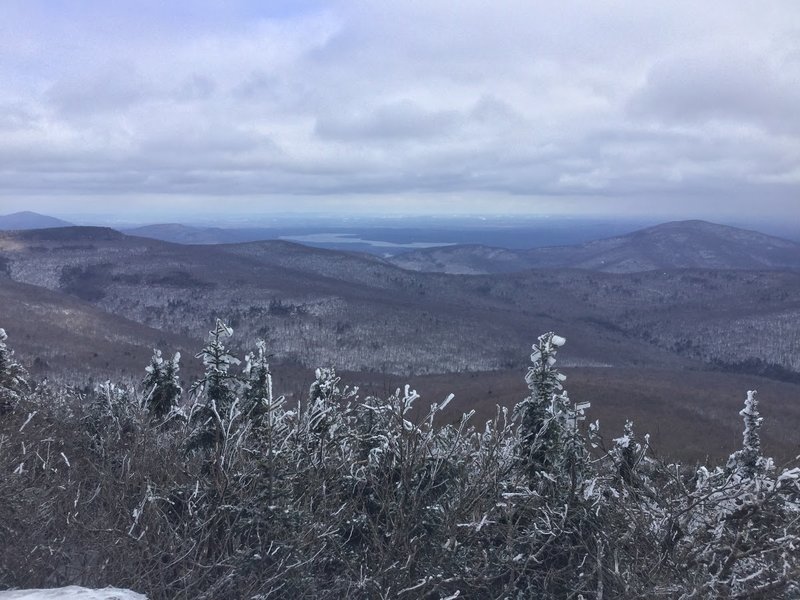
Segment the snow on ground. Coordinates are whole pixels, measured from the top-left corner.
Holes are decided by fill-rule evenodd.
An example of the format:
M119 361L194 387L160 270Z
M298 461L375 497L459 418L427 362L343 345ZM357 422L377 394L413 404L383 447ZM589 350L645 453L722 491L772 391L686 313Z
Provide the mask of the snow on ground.
M74 586L64 588L33 590L0 591L0 600L148 600L145 596L131 591L113 588L107 588L100 590L93 590Z

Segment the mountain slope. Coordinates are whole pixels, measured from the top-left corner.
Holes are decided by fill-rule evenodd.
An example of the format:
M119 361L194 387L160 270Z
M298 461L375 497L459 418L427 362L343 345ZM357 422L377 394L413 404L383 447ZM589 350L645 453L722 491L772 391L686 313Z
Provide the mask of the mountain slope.
M121 230L125 234L181 244L213 244L234 243L264 239L266 233L240 229L227 229L216 227L197 227L174 223L156 224Z
M476 246L457 246L420 250L403 254L391 259L393 264L409 270L470 274L505 273L534 268L574 268L616 273L629 273L663 269L695 268L710 269L783 269L800 270L800 243L762 234L757 232L700 221L681 221L668 223L637 231L627 235L589 242L582 245L540 248L525 250L509 250Z
M195 337L220 316L236 328L239 347L250 348L257 338L266 338L277 358L313 366L327 364L358 371L424 373L523 368L530 343L539 333L554 330L570 339L570 364L580 366L650 366L682 368L703 363L790 378L800 370L800 272L727 270L655 270L630 274L568 269L534 270L492 275L464 276L406 271L374 256L315 249L280 241L214 246L186 246L133 237L100 227L0 233L0 276L69 294L105 311L148 326ZM741 366L742 355L753 360Z
M0 326L6 329L10 337L10 344L17 352L22 362L32 368L35 374L58 375L69 382L74 376L75 382L85 383L87 374L102 374L106 377L127 376L141 377L154 348L161 348L166 352L179 351L194 354L202 343L198 340L145 326L106 312L86 302L65 294L30 285L2 279L0 283Z
M72 224L66 221L52 217L28 211L24 211L6 215L0 215L0 230L23 230L71 226Z
M570 363L577 366L656 366L662 368L684 368L705 363L721 368L792 378L800 372L800 271L692 269L615 273L569 269L543 269L491 275L465 276L407 271L374 256L317 249L280 241L211 246L187 246L128 236L110 229L79 227L0 233L0 276L71 295L109 313L141 324L190 337L202 335L219 316L238 330L236 344L248 351L258 338L266 338L277 358L313 367L328 364L352 370L415 374L524 367L531 342L540 332L557 331L570 339Z
M240 333L236 341L247 349L260 337L266 338L279 358L315 366L332 363L342 368L402 373L505 368L524 364L531 339L543 331L557 329L574 338L571 359L576 364L604 364L603 357L612 356L626 364L653 363L682 364L681 359L644 341L626 339L625 334L600 324L601 319L566 322L570 315L585 315L585 302L531 291L539 282L527 282L517 289L495 280L480 281L444 275L407 272L373 256L315 249L280 241L221 246L187 246L128 236L103 228L72 228L0 234L0 270L13 280L73 295L107 312L147 325L193 337L206 330L217 316L228 320Z

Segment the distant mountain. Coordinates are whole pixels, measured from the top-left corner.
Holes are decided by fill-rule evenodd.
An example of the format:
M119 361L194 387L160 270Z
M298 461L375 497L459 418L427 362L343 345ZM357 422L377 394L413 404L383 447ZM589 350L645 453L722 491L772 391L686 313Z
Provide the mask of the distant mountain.
M64 229L0 233L0 276L75 296L105 311L148 326L189 336L202 335L218 316L225 319L237 330L236 343L250 349L258 338L266 338L277 358L313 366L332 364L349 370L403 373L446 372L454 370L504 368L524 365L531 339L543 331L558 330L571 338L572 364L602 364L608 355L625 364L683 364L684 359L642 340L628 340L626 334L602 324L605 314L598 314L581 299L570 300L536 291L553 285L548 276L531 278L510 289L510 282L491 278L484 280L405 271L374 256L311 248L282 240L230 245L181 245L124 235L109 229L77 227ZM582 291L588 285L584 277L574 285ZM568 319L575 314L594 317L588 320Z
M654 270L688 268L750 270L755 269L781 269L800 270L800 243L778 238L753 231L694 220L667 223L628 234L572 246L558 246L525 250L511 250L481 246L453 246L408 252L392 258L391 263L408 270L462 274L506 273L535 268L574 268L613 273L630 273Z
M498 219L465 221L461 219L429 219L424 223L414 219L367 220L345 218L338 220L309 220L305 222L280 219L269 225L251 226L245 224L218 226L201 226L178 223L152 224L140 227L119 229L126 234L184 244L206 244L237 243L281 239L298 242L313 247L365 253L386 257L421 248L430 248L458 244L476 244L518 249L559 245L571 245L627 233L651 224L628 221L611 222L582 219Z
M129 237L116 230L108 227L84 226L60 226L51 228L10 231L0 234L0 239L14 239L32 244L38 242L53 244L55 248L65 248L57 244L64 244L119 241ZM65 246L69 248L73 246Z
M6 215L0 215L0 230L25 230L71 226L72 224L63 220L29 211L24 211Z
M167 332L193 337L203 334L218 316L236 328L235 345L250 350L258 338L265 338L278 359L314 367L331 364L349 370L409 374L523 368L532 339L543 331L557 331L570 340L569 363L578 366L622 366L680 368L706 363L721 368L785 378L798 377L800 365L796 344L800 310L800 272L785 270L662 269L630 274L559 268L467 277L405 270L375 256L312 248L284 241L221 245L180 245L121 234L108 228L70 228L0 233L0 277L74 296L108 313ZM0 326L9 319L0 300ZM13 319L37 318L21 309ZM748 348L744 363L741 348Z
M244 230L234 229L226 229L215 227L197 227L174 223L156 224L120 230L125 234L181 244L195 244L199 245L233 243L263 239L263 236L254 237Z

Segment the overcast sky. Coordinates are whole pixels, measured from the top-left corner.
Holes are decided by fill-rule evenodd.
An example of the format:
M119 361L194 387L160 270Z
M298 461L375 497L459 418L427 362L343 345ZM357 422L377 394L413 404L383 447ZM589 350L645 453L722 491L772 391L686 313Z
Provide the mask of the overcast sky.
M288 212L615 214L723 218L765 215L800 219L800 4L796 1L503 1L443 0L352 2L201 0L73 1L2 0L0 10L0 213L27 209L58 214L103 213L156 220L180 214Z

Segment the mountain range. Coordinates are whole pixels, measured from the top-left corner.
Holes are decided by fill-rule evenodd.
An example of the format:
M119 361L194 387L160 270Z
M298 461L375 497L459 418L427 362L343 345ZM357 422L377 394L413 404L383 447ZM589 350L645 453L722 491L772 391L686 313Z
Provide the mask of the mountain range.
M630 273L664 269L692 268L713 269L800 269L800 243L747 230L695 220L672 222L644 229L625 235L569 246L557 246L519 250L473 245L460 245L416 250L399 255L391 259L393 264L410 270L456 274L479 274L502 273L539 268L559 268L582 269L613 273Z
M119 230L124 234L182 244L199 245L233 243L239 243L257 241L274 237L274 231L266 228L231 228L190 226L178 223L167 223L163 224L153 224Z
M239 342L246 346L265 336L279 357L315 365L335 362L338 366L355 370L383 370L400 373L499 368L525 356L511 349L527 347L531 333L521 326L534 308L539 312L533 331L565 327L557 314L557 300L543 295L529 307L520 306L519 293L508 299L493 292L507 283L405 271L373 256L314 249L288 242L272 241L236 245L186 246L124 235L111 229L86 227L0 233L0 269L12 280L77 297L105 311L145 325L190 336L205 331L218 315L243 332ZM596 362L595 356L611 353L618 344L608 340L619 335L588 323L582 327L594 331L574 344L574 360ZM641 348L618 352L620 360L630 362L655 353L667 360L671 355L640 342ZM538 284L531 280L521 290Z
M695 220L671 222L638 230L631 233L574 244L524 248L455 243L438 243L415 249L403 248L404 244L393 243L372 247L368 243L340 242L333 238L351 235L346 233L326 234L331 240L324 242L313 241L307 245L337 250L365 252L376 255L388 249L384 257L389 263L407 270L469 275L508 273L531 269L569 268L615 273L630 273L662 269L697 268L707 269L800 270L800 243L750 230ZM305 230L238 227L234 228L190 226L178 223L167 223L120 229L123 234L186 245L238 244L275 239L290 230L292 237L317 239L320 235L300 235ZM25 230L66 227L72 224L59 219L27 211L0 217L0 230Z
M800 271L775 269L777 264L791 265L793 243L766 237L776 257L765 270L725 269L736 263L736 246L742 265L760 264L771 251L757 246L758 234L693 222L670 224L609 242L598 242L630 257L636 248L644 249L635 264L671 266L636 272L608 272L608 263L598 263L597 269L550 268L472 276L410 271L377 256L317 249L282 241L197 246L181 245L126 235L108 228L74 227L0 233L0 272L12 280L76 297L102 310L140 324L189 337L199 336L219 316L241 329L244 347L265 336L279 358L311 365L333 363L350 370L417 374L517 367L525 363L525 350L536 332L556 330L570 337L573 365L686 366L692 361L728 368L741 361L741 344L749 346L750 371L800 372L796 325L800 309ZM695 259L686 248L710 247L718 248ZM707 268L674 268L701 265Z
M436 397L479 378L484 401L462 390L463 401L479 403L484 417L495 403L508 405L525 392L523 381L530 345L541 332L556 331L569 340L560 362L575 377L576 389L604 399L599 414L614 421L618 391L639 374L641 404L626 412L658 427L666 410L686 432L703 420L722 444L738 423L716 421L717 408L692 404L733 388L726 381L773 389L783 407L800 393L800 348L800 273L793 259L797 244L752 232L697 222L673 223L594 243L552 250L547 268L532 268L526 263L491 268L497 272L469 275L401 269L400 259L314 248L278 240L234 244L184 245L128 235L107 228L73 227L0 232L0 327L6 328L21 358L37 373L77 382L84 376L139 377L153 348L184 353L183 373L188 378L202 366L191 359L215 318L222 318L236 329L230 346L241 356L264 337L286 377L284 385L302 396L309 368L330 364L352 373L352 381L386 391L408 378ZM410 252L411 256L424 256L475 257L474 246ZM773 439L786 447L790 435L781 429ZM784 380L778 388L755 375ZM592 262L589 247L607 258Z

